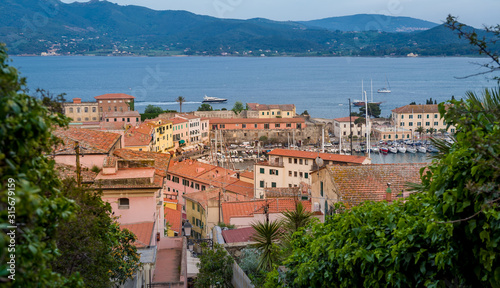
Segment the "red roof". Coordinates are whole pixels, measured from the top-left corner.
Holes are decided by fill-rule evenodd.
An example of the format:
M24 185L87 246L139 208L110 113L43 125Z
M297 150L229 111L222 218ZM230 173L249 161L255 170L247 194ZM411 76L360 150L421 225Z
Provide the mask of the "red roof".
M180 235L181 234L182 224L182 213L181 211L165 207L164 210L164 215L167 222L171 225L170 230L176 232Z
M174 118L170 118L171 122L172 120L173 125L179 124L181 123L185 123L189 121L186 119L175 117Z
M151 246L152 243L151 243L154 226L154 222L140 222L142 223L125 224L121 224L120 226L122 230L126 229L135 234L137 238L135 242L134 243L136 247L144 247Z
M356 166L331 166L326 169L331 169L335 190L342 198L343 201L350 206L357 205L365 201L379 201L384 200L387 187L387 183L391 183L392 197L394 198L403 191L408 192L407 183L421 183L419 172L421 168L426 167L429 163L401 163L399 164L375 164Z
M114 133L105 132L87 129L71 128L64 129L60 128L52 132L53 134L64 141L64 145L60 145L56 150L56 154L72 155L75 154L74 145L75 141L79 141L80 149L80 154L108 154L110 151L120 139L121 135Z
M58 174L60 179L64 179L69 178L77 180L76 167L74 166L63 164L56 163L55 166L56 171ZM97 175L97 173L91 171L86 168L82 167L81 171L82 183L93 183L95 178Z
M355 116L350 116L352 117L347 117L335 118L334 120L338 122L347 122L351 121L353 122L360 117Z
M323 153L303 151L296 150L282 149L275 149L268 153L268 155L272 155L288 157L300 158L315 159L319 157L324 160L337 162L359 164L363 164L367 159L366 157L362 156L343 155L337 154Z
M247 227L245 228L234 229L226 230L222 230L222 235L224 239L225 243L234 243L245 242L249 242L253 241L253 236L255 233L255 231L253 227Z
M265 104L251 103L247 103L249 110L259 111L266 110L275 109L279 109L283 111L294 111L292 110L296 107L295 106L294 104L268 104L270 105Z
M269 205L269 213L281 213L289 210L290 211L295 210L297 200L293 198L272 198L274 199L258 200L249 201L229 202L225 202L221 204L222 208L223 217L224 223L229 224L231 218L236 217L252 217L256 214L263 214L265 205ZM307 201L301 201L306 211L311 211L311 202Z
M254 173L251 171L247 171L242 173L241 172L240 177L242 177L250 179L252 179L253 181L254 177Z
M135 99L135 97L127 94L121 93L112 93L108 94L105 94L93 97L97 100L101 100L114 99L114 100L119 99Z
M166 175L166 170L169 163L170 158L170 154L166 153L153 152L145 151L137 151L126 149L118 149L114 151L114 155L120 158L128 160L136 160L134 159L142 160L149 159L154 160L154 168L156 169L155 174L165 177Z
M420 104L418 105L407 105L393 109L392 112L397 113L439 113L438 106L437 104L422 105Z
M141 133L129 130L125 135L124 138L124 145L125 147L136 146L145 146L149 145L152 140L152 139L151 135Z

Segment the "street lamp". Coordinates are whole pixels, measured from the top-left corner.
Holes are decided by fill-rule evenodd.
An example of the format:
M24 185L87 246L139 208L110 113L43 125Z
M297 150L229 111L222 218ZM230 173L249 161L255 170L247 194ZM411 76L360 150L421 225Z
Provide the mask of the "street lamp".
M184 231L184 235L189 238L191 235L192 228L192 224L189 223L189 219L188 221L187 219L183 226Z

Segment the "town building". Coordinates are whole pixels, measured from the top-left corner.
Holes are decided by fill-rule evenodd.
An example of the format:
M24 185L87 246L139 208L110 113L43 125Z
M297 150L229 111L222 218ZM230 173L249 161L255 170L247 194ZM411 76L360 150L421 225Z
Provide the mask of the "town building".
M81 124L89 122L99 122L100 120L98 109L98 104L95 102L82 102L80 98L73 98L73 102L67 102L62 104L64 113L67 117L71 118L71 124L77 124L77 123Z
M432 104L424 105L418 104L420 105L408 105L391 110L392 112L392 119L395 124L396 129L405 128L415 132L420 127L424 128L426 132L432 130L432 132L446 131L447 127L447 124L445 120L441 118L437 104ZM455 133L455 127L451 126L447 132Z
M84 167L91 168L95 166L102 169L105 157L112 156L114 151L121 148L121 135L118 134L87 129L69 128L65 129L59 128L52 133L64 142L55 148L52 155L56 163L76 166L76 162L77 156L75 147L78 141L79 153L79 161L81 166Z
M139 125L141 123L140 121L141 117L138 111L124 111L122 112L104 112L102 115L102 120L103 122L112 123L119 123L119 124L122 128L122 129Z
M378 127L374 127L372 131L372 135L375 139L380 140L387 141L402 140L414 139L414 136L419 133L416 133L416 132L409 129L400 127L401 128L397 129L394 127L380 126L376 126Z
M153 132L153 137L152 148L154 152L166 153L174 148L173 133L173 126L172 121L164 119L152 120L156 124L155 128Z
M134 111L134 101L135 97L127 94L121 93L112 93L110 94L105 94L93 97L97 100L99 115L99 121L102 121L104 112L117 112Z
M134 127L127 130L124 136L124 148L133 150L142 151L151 151L152 147L152 139L155 127L155 124L150 122L146 122Z
M173 132L173 142L175 151L176 151L181 147L186 146L186 144L189 140L189 123L187 119L176 117L172 118L169 119L172 121L173 129L172 134Z
M221 204L224 223L227 225L233 225L237 228L251 227L252 223L262 222L266 221L266 217L268 217L269 221L274 221L282 218L282 212L291 211L295 211L297 200L293 198L273 198L275 199L257 200L247 201L225 202ZM310 201L301 201L306 211L312 212ZM321 219L321 215L314 215Z
M372 163L368 158L361 156L357 156L333 154L283 149L275 149L268 153L268 161L259 162L254 165L254 185L255 189L254 198L265 198L265 188L286 187L298 187L303 183L311 186L311 174L318 166L315 162L319 156L325 165L359 165Z
M313 211L320 211L327 215L333 212L333 205L338 202L342 202L348 208L358 205L365 201L382 201L387 199L386 196L387 188L391 187L391 200L400 197L406 197L411 193L407 183L420 183L420 169L427 165L424 163L406 163L402 164L381 164L359 165L335 165L323 166L316 170L311 175L312 181L311 196L313 207Z
M335 137L348 137L352 131L353 138L366 137L367 130L366 129L366 123L364 122L359 124L355 124L355 121L360 117L354 116L347 117L337 118L333 119L334 133Z
M201 143L201 118L190 114L176 114L176 117L188 120L188 130L189 136L187 145L189 146L193 146L193 147L200 143Z
M271 104L269 105L265 104L251 103L247 103L248 110L246 112L246 117L249 118L292 118L296 116L296 109L294 104Z

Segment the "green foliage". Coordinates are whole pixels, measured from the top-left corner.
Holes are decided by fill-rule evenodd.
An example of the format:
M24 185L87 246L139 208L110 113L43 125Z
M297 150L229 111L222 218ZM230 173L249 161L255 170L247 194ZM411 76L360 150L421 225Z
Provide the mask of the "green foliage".
M91 171L95 173L99 173L101 170L97 165L93 165L91 169Z
M274 267L272 266L278 262L279 250L277 243L279 239L280 235L280 227L281 229L280 221L277 220L273 221L269 221L253 223L252 226L255 231L255 233L252 239L258 243L253 244L261 253L259 264L258 268L269 271Z
M300 115L305 116L309 116L309 114L307 110L303 110L305 111L300 114Z
M245 109L242 102L238 101L236 101L232 109L231 110L236 114L238 114Z
M47 107L48 110L52 113L57 113L64 114L64 112L63 103L66 101L64 96L67 95L64 93L56 95L51 94L49 91L45 91L44 89L37 88L36 91L38 95L35 97L41 100L43 106Z
M368 114L370 117L374 117L377 118L380 116L381 112L380 106L378 104L372 103L368 103ZM360 115L363 115L365 118L366 116L366 107L364 106L359 107Z
M233 274L232 267L233 259L220 244L214 243L213 249L204 249L203 253L200 257L200 261L197 265L199 269L199 273L195 281L195 287L231 287L231 279Z
M416 129L415 128L415 132L417 132L421 135L423 135L426 131L426 129L424 127L420 126Z
M54 163L45 156L51 153L53 146L59 141L51 133L55 126L66 126L70 120L56 113L51 113L39 100L27 95L26 80L19 77L17 70L7 64L8 60L4 46L0 44L0 204L1 231L0 236L0 260L0 282L7 287L15 286L20 287L77 287L83 285L78 277L65 278L53 271L50 264L58 254L55 239L55 235L58 224L71 216L76 207L74 203L61 195L60 191L61 183L54 171ZM15 254L15 282L8 280L7 261ZM15 246L10 246L10 236L5 233L15 231ZM8 207L15 207L15 214L8 214ZM17 226L17 229L11 228L7 229L8 226ZM10 224L7 220L14 220ZM15 218L7 215L15 215Z
M213 107L210 105L206 103L204 103L196 110L199 111L213 111Z
M219 221L218 226L222 228L234 229L237 227L233 224L225 224L224 222L220 222Z
M74 273L79 273L87 285L95 287L112 287L113 282L122 283L133 275L139 267L139 256L133 243L135 236L127 230L121 231L119 225L111 215L111 207L109 203L101 200L102 192L97 192L84 188L78 188L73 180L67 179L62 190L64 196L75 201L78 207L74 216L68 221L62 222L57 229L57 244L60 255L53 263L54 270L65 276L70 276Z
M156 113L158 114L163 113L163 109L160 107L156 106L149 104L151 105L147 105L144 111L145 114Z
M261 136L259 139L259 141L263 142L267 142L268 141L268 137L266 136Z
M295 210L288 210L282 213L283 217L282 224L285 229L287 233L292 234L296 232L301 228L308 226L313 220L313 213L306 211L301 201L297 201L296 205Z
M242 253L241 258L239 265L241 269L245 272L252 282L253 285L257 287L261 287L264 283L266 276L265 270L259 269L259 259L261 254L260 251L254 248L245 248L240 252Z

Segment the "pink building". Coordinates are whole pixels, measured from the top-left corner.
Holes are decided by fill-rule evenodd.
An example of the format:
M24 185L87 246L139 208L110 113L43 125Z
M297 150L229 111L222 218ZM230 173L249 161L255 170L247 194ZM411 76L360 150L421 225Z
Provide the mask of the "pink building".
M76 166L76 157L75 144L78 140L80 149L80 155L79 160L82 167L92 168L94 166L101 168L103 167L103 163L105 158L112 155L115 150L121 148L121 135L112 133L86 129L70 128L66 129L58 129L52 133L64 142L56 148L53 153L56 163Z
M172 132L175 149L185 145L189 140L189 121L186 119L175 117L176 118L171 118L168 120L172 121L173 125L173 130Z
M102 116L102 120L103 122L112 123L120 123L122 127L122 128L139 125L141 123L140 121L141 117L138 111L125 111L121 112L104 112Z
M297 117L299 118L231 118L227 119L223 118L209 118L211 129L214 130L274 130L276 129L281 130L302 129L306 127L304 118Z

